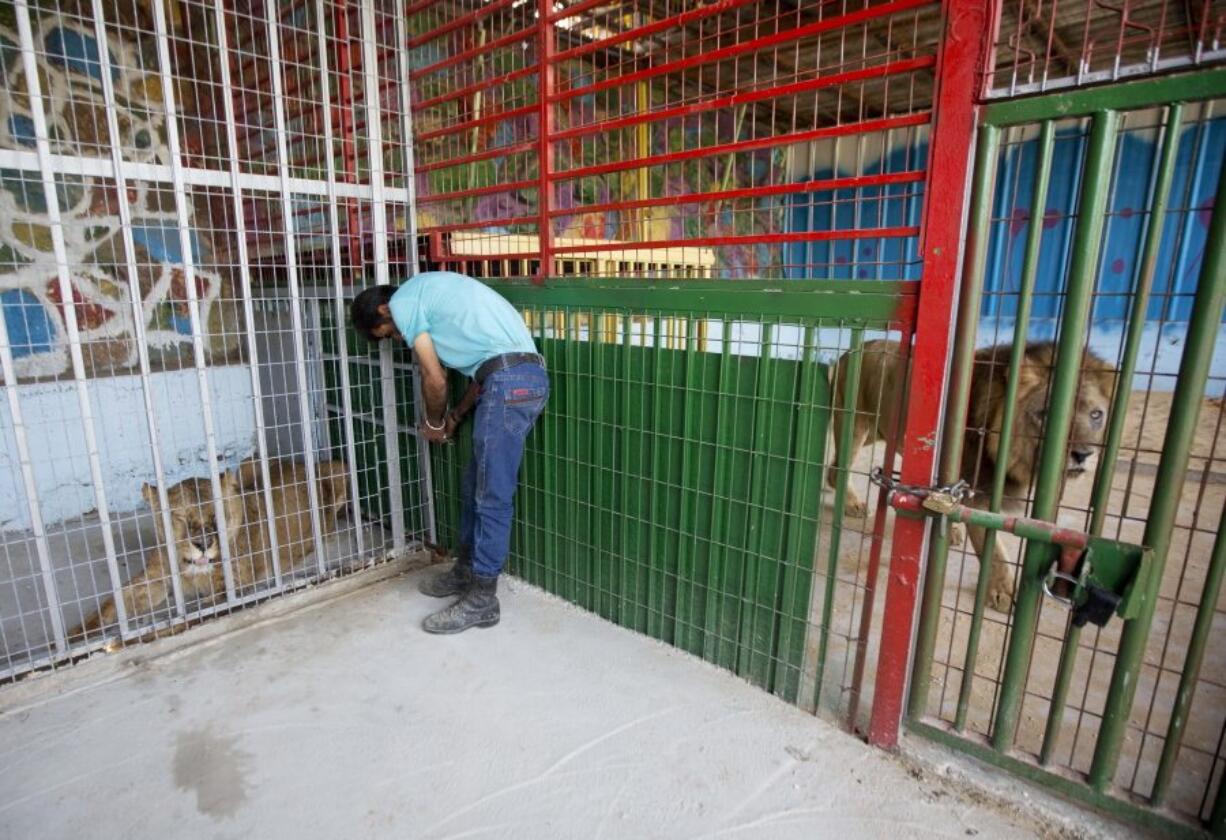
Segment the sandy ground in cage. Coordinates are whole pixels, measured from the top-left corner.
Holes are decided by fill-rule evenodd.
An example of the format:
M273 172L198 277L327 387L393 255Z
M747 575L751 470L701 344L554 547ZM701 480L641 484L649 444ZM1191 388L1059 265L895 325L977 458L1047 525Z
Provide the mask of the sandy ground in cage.
M504 619L498 628L450 637L428 637L417 624L440 603L418 593L419 570L197 643L171 638L86 664L0 693L0 837L516 838L879 837L888 834L917 838L1075 836L1092 820L1042 821L1028 804L1014 809L988 800L938 772L902 762L702 661L599 619L514 580L502 586ZM238 622L259 610L222 619Z
M47 601L35 542L30 533L0 533L0 668L19 665L24 661L49 653L54 638L47 609ZM71 523L47 528L47 546L53 569L57 592L62 604L66 629L72 629L97 611L100 601L112 595L111 582L106 565L106 547L96 513ZM112 531L121 581L127 582L144 569L148 550L158 544L152 512L147 509L118 515L112 519ZM324 538L325 567L330 572L377 555L390 548L390 535L379 525L362 524L364 552L358 553L356 531L348 519L341 519L337 531ZM313 553L285 578L290 582L307 579L319 572ZM154 613L157 619L169 618L169 607Z
M1220 461L1226 434L1219 429L1221 402L1210 398L1203 406L1154 623L1115 782L1125 788L1147 793L1156 770L1226 493L1226 466ZM1103 536L1140 544L1170 410L1170 394L1137 392L1132 401ZM1123 624L1117 619L1101 630L1089 626L1082 632L1060 737L1051 765L1088 771ZM1221 732L1221 709L1226 706L1226 647L1209 644L1168 800L1173 811L1197 813ZM953 722L965 663L978 562L967 540L966 547L951 549L932 676L928 714ZM1044 603L1017 738L1018 749L1035 755L1041 748L1068 615L1061 607ZM1003 671L1007 640L1007 616L986 609L966 727L972 733L987 734ZM840 583L862 585L871 541L861 531L870 531L876 498L863 474L852 479L870 507L869 520L848 520L840 553ZM859 620L859 602L840 596L836 603L830 662L851 661L845 636L854 637ZM1059 520L1066 527L1085 528L1093 474L1067 485ZM1226 593L1219 599L1211 632L1219 639L1226 630ZM865 695L870 696L876 664L875 646L868 645ZM885 591L879 591L874 610L874 641L881 625ZM1021 542L1006 536L1006 548L1016 560ZM878 445L871 455L873 465L882 463L885 447ZM867 475L870 456L866 451L855 469ZM843 700L825 692L823 701L830 709ZM888 568L889 540L881 556L883 569ZM861 704L861 723L867 721L867 704Z

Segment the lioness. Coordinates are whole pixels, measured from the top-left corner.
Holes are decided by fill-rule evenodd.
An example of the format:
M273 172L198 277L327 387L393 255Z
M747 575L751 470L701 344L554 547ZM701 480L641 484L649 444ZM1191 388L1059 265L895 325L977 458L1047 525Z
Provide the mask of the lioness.
M210 478L189 478L167 489L170 519L184 597L211 600L223 596L224 586L219 535ZM252 458L220 476L223 509L235 584L240 590L272 578L272 559L259 462ZM278 459L269 463L272 502L277 530L278 550L282 571L291 571L314 550L305 464ZM128 581L121 591L128 617L147 616L166 603L172 592L167 543L156 489L146 483L140 492L153 511L158 543L147 555L145 570ZM325 535L335 530L337 518L348 502L347 466L342 461L326 461L316 466L321 527ZM75 638L115 622L117 615L114 599L109 597L98 611L71 634Z
M972 375L966 433L964 437L961 477L970 483L975 493L969 504L986 509L989 502L999 449L1011 347L1008 343L977 350ZM1004 491L1006 512L1020 513L1037 467L1056 352L1054 342L1031 343L1026 347L1019 376L1011 444L1009 448ZM863 447L884 439L892 432L900 405L898 384L905 371L901 369L899 343L888 339L864 343L860 383L857 391L849 464ZM1065 477L1084 475L1095 448L1102 442L1116 377L1106 362L1089 351L1084 355L1069 443ZM987 601L992 608L1007 612L1013 593L1013 579L1003 545L998 538L992 548L992 569ZM841 410L848 357L845 353L834 371L834 432L836 464L845 415ZM981 563L985 556L986 530L968 525L967 531ZM848 488L846 510L850 516L865 516L865 504ZM833 486L837 478L831 469L826 480Z

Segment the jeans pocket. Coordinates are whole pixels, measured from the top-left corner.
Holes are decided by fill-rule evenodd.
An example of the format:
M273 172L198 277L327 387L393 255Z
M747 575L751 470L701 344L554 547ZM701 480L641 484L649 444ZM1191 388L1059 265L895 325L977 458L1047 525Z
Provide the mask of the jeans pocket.
M547 386L523 385L507 389L504 396L503 417L505 430L515 435L522 436L527 434L543 409L548 396L549 390Z

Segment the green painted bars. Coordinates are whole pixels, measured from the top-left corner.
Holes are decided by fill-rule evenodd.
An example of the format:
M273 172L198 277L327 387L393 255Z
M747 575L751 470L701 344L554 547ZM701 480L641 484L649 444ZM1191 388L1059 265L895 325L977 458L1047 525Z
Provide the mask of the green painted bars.
M828 362L851 350L854 369L847 384L854 391L864 335L896 331L913 310L915 283L828 281L777 283L568 279L542 286L506 281L492 286L523 311L551 371L551 401L528 442L517 503L510 571L603 617L681 648L744 677L791 702L837 714L845 700L855 637L849 616L834 607L857 603L864 585L847 571L850 535L861 539L871 524L842 521L840 508L852 470L840 469L832 506L823 481L832 403ZM452 538L458 524L460 470L468 454L468 440L435 452L434 474L440 535Z
M1153 779L1116 786L1122 744L1135 714L1134 703L1191 452L1226 299L1226 167L1222 168L1173 401L1141 542L1152 550L1152 564L1136 618L1123 623L1097 736L1079 731L1078 744L1086 764L1061 766L1054 753L1067 725L1066 706L1073 685L1087 679L1080 631L1067 624L1054 677L1049 683L1033 670L1048 546L1031 540L1024 551L1018 596L1011 618L1003 672L994 688L989 729L977 735L964 732L976 682L994 679L978 668L987 568L980 569L964 642L966 655L960 668L955 709L949 718L931 706L932 675L946 572L947 539L933 538L917 637L908 709L910 729L1101 807L1161 829L1192 833L1194 823L1226 838L1226 785L1216 783L1212 772L1204 779L1205 799L1200 815L1165 811L1218 600L1226 558L1226 540L1219 524L1170 715L1159 734L1147 728L1151 742L1162 737ZM1124 112L1158 108L1164 112L1147 201L1148 222L1142 242L1119 364L1120 376L1087 515L1087 532L1100 537L1106 523L1113 475L1122 444L1132 379L1137 368L1166 216L1170 208L1180 131L1186 128L1186 102L1226 96L1226 70L1219 69L988 105L973 184L974 206L942 454L942 479L952 481L959 470L985 265L986 244L1002 131L1024 125L1038 132L1037 157L1029 219L1044 218L1057 121L1088 121L1075 223L1058 332L1058 351L1030 516L1054 522L1061 493L1069 429L1092 308L1114 171L1119 134ZM1026 238L1005 404L1013 404L1034 292L1042 225L1031 224ZM1047 712L1041 747L1033 755L1018 748L1016 738L1024 703L1042 703ZM990 510L1001 509L1004 471L993 481Z

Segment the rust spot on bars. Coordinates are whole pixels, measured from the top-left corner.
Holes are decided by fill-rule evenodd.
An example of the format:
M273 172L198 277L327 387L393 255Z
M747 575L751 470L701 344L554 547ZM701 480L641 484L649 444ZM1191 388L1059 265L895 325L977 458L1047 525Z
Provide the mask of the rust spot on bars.
M1052 542L1072 548L1083 549L1087 547L1089 538L1086 533L1066 528L1057 527L1053 527L1051 531Z

